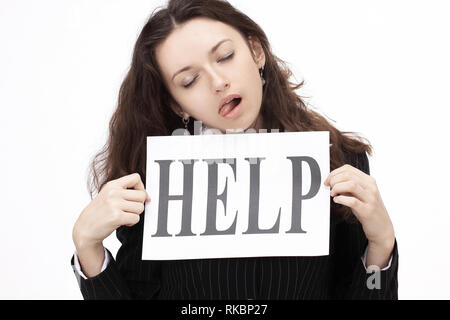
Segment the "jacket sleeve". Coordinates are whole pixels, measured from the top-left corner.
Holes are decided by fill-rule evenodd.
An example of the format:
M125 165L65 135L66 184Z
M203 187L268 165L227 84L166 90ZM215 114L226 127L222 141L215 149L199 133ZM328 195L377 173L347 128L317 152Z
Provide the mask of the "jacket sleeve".
M142 215L140 222L132 227L121 226L116 231L116 235L121 244L115 260L110 251L106 249L110 259L109 263L105 270L96 276L91 278L85 279L78 273L74 265L74 258L72 255L71 264L79 285L82 295L85 300L100 300L137 299L141 300L146 299L156 299L160 289L161 276L161 262L157 261L146 261L141 259L142 247L143 222Z
M367 272L361 260L367 246L368 242L360 222L350 223L343 221L336 225L335 249L335 264L334 275L333 298L338 299L375 300L398 300L398 261L397 238L395 241L390 268L371 273ZM352 155L350 163L355 167L368 174L370 174L368 157L365 153Z

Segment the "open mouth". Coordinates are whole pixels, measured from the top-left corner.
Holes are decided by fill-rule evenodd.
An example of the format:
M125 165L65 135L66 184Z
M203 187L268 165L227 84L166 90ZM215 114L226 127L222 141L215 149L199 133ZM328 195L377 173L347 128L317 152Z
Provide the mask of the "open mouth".
M221 116L226 117L232 115L232 112L241 104L242 98L234 98L234 99L230 101L231 102L225 104L220 108L219 113Z

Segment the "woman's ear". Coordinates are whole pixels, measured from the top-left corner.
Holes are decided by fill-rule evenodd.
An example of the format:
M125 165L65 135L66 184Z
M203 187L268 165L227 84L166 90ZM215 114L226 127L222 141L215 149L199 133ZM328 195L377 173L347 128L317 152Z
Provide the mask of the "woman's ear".
M186 118L190 117L190 115L183 111L183 109L179 106L180 105L172 100L169 103L169 105L172 110L175 114L181 118Z
M191 117L191 115L186 112L180 107L178 107L177 116L178 114L181 119L181 117L187 119Z
M180 109L174 111L177 115L178 116L181 118L187 119L191 117L188 113L185 112Z
M264 51L260 42L259 39L253 36L249 36L248 38L254 61L258 65L258 69L260 69L265 66L266 59Z

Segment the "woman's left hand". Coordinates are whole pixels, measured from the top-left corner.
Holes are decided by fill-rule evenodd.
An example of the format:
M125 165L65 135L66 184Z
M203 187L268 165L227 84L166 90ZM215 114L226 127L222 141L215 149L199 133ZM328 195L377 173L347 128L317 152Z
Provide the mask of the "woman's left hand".
M356 168L350 165L346 164L345 165L332 171L324 182L325 186L331 186L330 194L335 202L350 207L352 211L360 222L363 228L365 234L370 244L382 247L390 246L395 239L394 229L388 213L381 198L375 179Z

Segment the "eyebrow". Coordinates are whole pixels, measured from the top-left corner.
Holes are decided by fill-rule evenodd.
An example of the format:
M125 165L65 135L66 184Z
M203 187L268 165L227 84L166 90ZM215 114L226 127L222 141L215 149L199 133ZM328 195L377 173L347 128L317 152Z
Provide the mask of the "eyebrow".
M210 50L209 54L212 55L218 48L221 44L227 41L233 41L230 39L224 39L220 41ZM192 66L187 66L179 70L173 75L172 80L180 73L188 70L192 68Z

